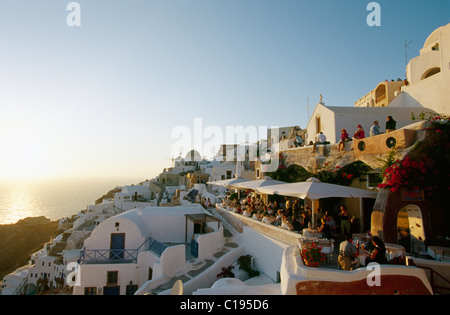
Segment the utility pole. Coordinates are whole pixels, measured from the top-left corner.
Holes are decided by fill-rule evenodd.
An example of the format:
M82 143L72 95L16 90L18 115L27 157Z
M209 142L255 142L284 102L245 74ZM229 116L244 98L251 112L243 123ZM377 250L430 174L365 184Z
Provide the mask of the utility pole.
M309 103L309 99L307 96L307 105L308 117L308 122L310 117L309 116L309 107L310 109Z
M408 64L407 50L409 45L413 40L412 40L407 43L407 41L405 38L405 72L406 71ZM406 72L405 73L405 80L407 75Z

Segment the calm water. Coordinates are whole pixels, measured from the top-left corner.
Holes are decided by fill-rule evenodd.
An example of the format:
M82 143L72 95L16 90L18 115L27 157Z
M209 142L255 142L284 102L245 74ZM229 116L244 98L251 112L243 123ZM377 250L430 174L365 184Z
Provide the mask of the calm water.
M5 182L0 181L0 224L8 224L15 223L19 220L27 217L44 216L52 220L56 220L65 217L71 216L82 210L86 209L87 205L95 204L95 201L110 190L118 186L137 184L138 180L112 179L59 179L57 180L47 180L36 182Z

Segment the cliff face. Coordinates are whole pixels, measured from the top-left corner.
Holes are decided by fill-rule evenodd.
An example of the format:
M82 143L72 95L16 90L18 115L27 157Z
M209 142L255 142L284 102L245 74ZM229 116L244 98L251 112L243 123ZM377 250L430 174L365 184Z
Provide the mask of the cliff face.
M51 221L44 217L37 217L35 218L28 218L18 221L16 224L0 225L0 280L9 273L22 266L27 264L32 254L37 251L43 248L44 244L50 241L50 239L58 234L58 221Z

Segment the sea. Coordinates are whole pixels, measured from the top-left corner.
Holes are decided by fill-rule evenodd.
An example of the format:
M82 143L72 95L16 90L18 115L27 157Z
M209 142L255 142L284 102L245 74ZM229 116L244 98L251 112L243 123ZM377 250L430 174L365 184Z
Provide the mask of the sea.
M44 216L52 220L58 220L62 218L70 217L86 209L88 205L95 204L95 201L112 189L126 185L139 184L139 180L120 178L110 178L106 179L98 178L93 179L79 178L61 178L57 179L51 179L28 181L23 180L19 181L0 181L0 224L13 224L22 219L29 217L33 217Z

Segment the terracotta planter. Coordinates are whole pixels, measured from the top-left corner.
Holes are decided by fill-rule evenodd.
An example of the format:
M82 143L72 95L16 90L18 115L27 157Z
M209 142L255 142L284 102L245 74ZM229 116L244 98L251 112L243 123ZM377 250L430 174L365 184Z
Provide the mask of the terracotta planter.
M304 260L305 265L309 267L319 267L320 262L315 262Z

